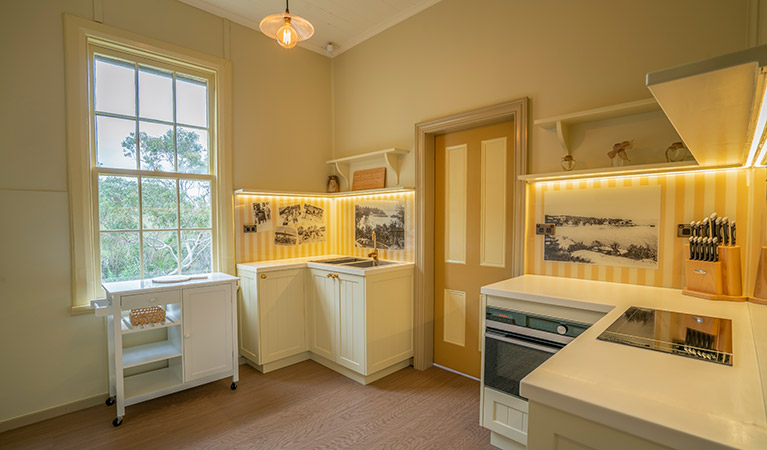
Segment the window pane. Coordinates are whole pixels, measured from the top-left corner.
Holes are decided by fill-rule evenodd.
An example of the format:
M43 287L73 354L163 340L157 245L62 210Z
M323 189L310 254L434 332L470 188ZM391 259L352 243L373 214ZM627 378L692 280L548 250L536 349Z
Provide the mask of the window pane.
M96 123L97 157L97 164L102 167L132 169L136 169L136 142L135 137L136 125L135 121L123 119L101 116L96 116Z
M209 181L191 180L180 180L179 184L181 228L211 228L211 184Z
M208 174L210 171L209 167L208 144L208 131L189 128L177 127L178 172L189 173Z
M135 116L135 70L133 66L107 60L96 58L94 63L95 89L95 109L98 111Z
M172 75L143 67L139 68L139 110L141 118L148 118L166 121L170 122L173 121L173 106Z
M138 232L132 232L120 233L118 232L101 232L101 260L102 282L108 282L138 279L140 276L140 262L139 243Z
M139 221L138 182L136 177L102 176L98 178L99 201L99 217L101 230L119 230L138 229Z
M181 259L182 257L181 268L183 274L192 274L207 273L212 271L212 236L211 231L181 231Z
M178 231L165 231L161 232L147 232L143 233L144 259L144 278L150 278L165 275L178 274L178 262L177 253L178 249L177 245L178 235Z
M207 83L195 81L189 79L177 78L176 83L176 103L177 107L176 114L178 123L204 127L208 127Z
M177 227L177 203L176 180L172 179L142 178L142 201L143 227L151 229L164 229Z
M173 128L172 126L140 121L139 128L141 143L140 148L141 170L156 170L170 172L174 172L174 159Z

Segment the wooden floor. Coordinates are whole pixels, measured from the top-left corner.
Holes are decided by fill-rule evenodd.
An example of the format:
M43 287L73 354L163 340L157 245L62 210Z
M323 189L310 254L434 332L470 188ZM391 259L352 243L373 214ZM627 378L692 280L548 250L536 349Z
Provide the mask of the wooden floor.
M98 406L0 434L0 449L169 449L192 448L219 449L333 449L349 448L382 449L493 449L489 442L489 431L478 425L479 403L479 382L436 368L421 372L409 367L365 387L309 360L301 363L264 375L246 365L240 366L240 382L237 391L229 390L230 378L129 407L123 425L115 429L111 424L115 411L114 407Z

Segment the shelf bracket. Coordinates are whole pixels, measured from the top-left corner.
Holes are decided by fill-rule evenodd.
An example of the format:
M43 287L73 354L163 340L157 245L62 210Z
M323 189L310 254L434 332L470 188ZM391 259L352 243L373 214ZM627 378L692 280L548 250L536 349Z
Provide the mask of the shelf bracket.
M334 165L337 172L341 177L346 186L346 190L351 190L350 169L350 164L348 163L335 162Z
M568 127L563 121L557 119L556 124L556 131L559 142L562 149L565 155L569 155L571 154L567 143Z
M395 175L396 181L395 185L399 185L400 175L400 161L398 156L392 153L384 153L384 157L386 165L393 171Z

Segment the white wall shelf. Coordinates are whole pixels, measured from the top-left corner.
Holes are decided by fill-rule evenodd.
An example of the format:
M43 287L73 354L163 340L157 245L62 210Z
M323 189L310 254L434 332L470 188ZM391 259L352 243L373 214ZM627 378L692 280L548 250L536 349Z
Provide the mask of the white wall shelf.
M631 115L661 110L659 104L653 99L647 99L583 111L541 119L535 120L534 124L544 129L556 132L560 144L565 154L570 155L568 136L569 127L573 125L604 120Z
M285 197L299 197L322 198L342 198L383 194L396 193L414 192L414 187L393 187L391 188L374 189L354 191L346 191L334 193L300 192L275 191L263 190L239 189L234 192L237 195L270 196Z
M333 164L336 170L343 179L347 186L351 188L352 182L352 178L351 168L353 164L368 161L379 160L389 169L395 174L396 184L398 185L400 181L400 161L403 156L409 153L409 150L394 148L382 150L326 161L327 164Z
M656 175L694 171L722 170L740 167L736 165L711 167L698 165L693 161L682 161L653 164L633 165L618 167L612 167L588 169L566 172L554 172L522 175L517 178L527 183L531 183L551 181L562 181L593 178L607 178L621 176Z

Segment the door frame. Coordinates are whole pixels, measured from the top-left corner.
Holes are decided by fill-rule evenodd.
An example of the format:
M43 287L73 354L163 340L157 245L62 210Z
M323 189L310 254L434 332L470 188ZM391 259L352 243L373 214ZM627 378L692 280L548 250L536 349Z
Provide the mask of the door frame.
M415 197L416 233L415 260L416 265L414 327L414 367L419 370L425 370L433 365L434 343L433 337L434 319L434 264L435 164L434 136L507 121L514 120L514 156L512 230L512 272L514 276L522 275L524 259L525 184L518 177L527 173L529 99L523 98L422 122L415 124L416 162L416 193Z

